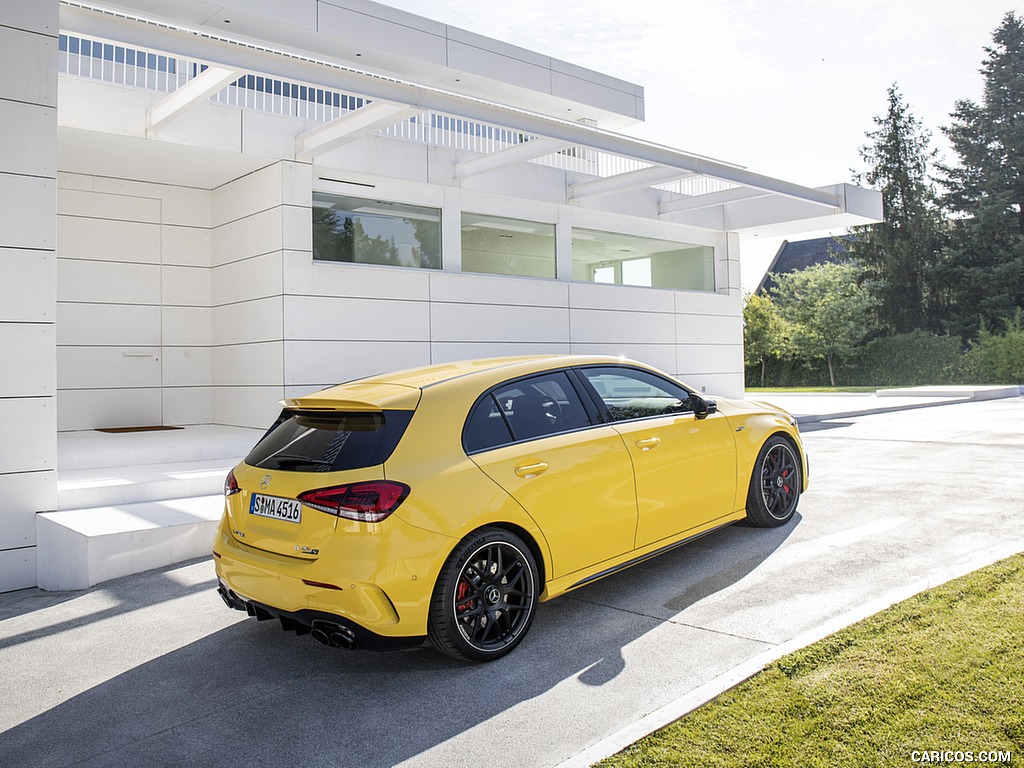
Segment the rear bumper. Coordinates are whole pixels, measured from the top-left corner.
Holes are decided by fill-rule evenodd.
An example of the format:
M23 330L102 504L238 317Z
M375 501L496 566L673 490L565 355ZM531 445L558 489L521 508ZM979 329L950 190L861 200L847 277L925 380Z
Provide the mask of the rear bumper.
M299 635L310 635L323 644L350 650L394 650L419 646L426 640L425 636L415 637L387 637L378 634L345 617L322 611L309 609L292 612L268 606L242 596L233 591L222 579L218 579L218 593L229 608L243 611L260 621L277 620L283 631L292 631Z

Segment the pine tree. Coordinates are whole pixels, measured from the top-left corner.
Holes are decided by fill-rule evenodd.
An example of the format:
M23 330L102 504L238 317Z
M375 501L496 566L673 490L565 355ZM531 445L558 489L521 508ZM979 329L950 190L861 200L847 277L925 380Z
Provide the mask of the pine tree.
M950 330L966 337L976 336L982 326L1002 331L1020 306L1024 306L1024 21L1010 11L993 34L993 46L985 48L987 56L980 70L985 82L981 104L965 100L957 101L950 126L943 129L959 158L959 164L944 168L945 205L954 218L953 236L943 274L954 304Z
M935 284L935 269L941 251L942 221L933 186L929 180L929 164L934 160L935 152L929 148L930 136L905 103L894 83L888 90L887 114L873 118L877 129L866 134L871 143L860 148L860 157L870 169L854 177L858 183L866 183L882 193L884 222L853 228L854 238L847 251L864 266L864 278L879 301L875 309L880 328L891 334L908 333L917 329L941 331L942 298Z

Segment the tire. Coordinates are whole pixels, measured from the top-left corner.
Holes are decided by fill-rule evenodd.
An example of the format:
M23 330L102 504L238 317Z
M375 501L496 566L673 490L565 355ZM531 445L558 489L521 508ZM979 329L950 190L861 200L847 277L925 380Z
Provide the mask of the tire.
M485 527L468 536L453 550L439 574L432 598L428 623L428 638L438 650L457 659L482 662L495 660L511 652L525 637L533 620L538 597L538 572L535 560L528 546L518 537L504 529Z
M746 510L748 524L758 527L776 527L787 523L796 511L802 486L802 465L797 451L789 441L778 434L769 438L762 447L755 462L748 491Z

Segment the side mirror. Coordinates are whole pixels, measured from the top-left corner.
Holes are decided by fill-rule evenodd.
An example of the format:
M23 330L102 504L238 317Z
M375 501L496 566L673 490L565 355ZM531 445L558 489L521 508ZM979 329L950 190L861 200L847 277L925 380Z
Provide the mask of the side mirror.
M717 412L717 401L711 398L704 398L694 393L691 397L695 416L699 421Z

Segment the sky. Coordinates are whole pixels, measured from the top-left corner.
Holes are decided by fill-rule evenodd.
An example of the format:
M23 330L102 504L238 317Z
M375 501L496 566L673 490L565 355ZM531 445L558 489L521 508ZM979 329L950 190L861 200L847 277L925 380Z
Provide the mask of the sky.
M1024 16L1024 0L631 0L518 0L514 3L473 0L382 0L385 4L504 41L644 86L646 122L622 132L679 149L747 166L752 171L813 187L852 181L852 172L864 170L858 151L875 125L872 117L885 113L887 88L895 82L911 110L932 134L932 144L947 161L954 160L941 131L959 99L981 99L982 79L979 71L994 30L1009 10ZM753 289L781 241L774 239L743 241L743 288ZM789 239L803 239L825 233L797 233Z

